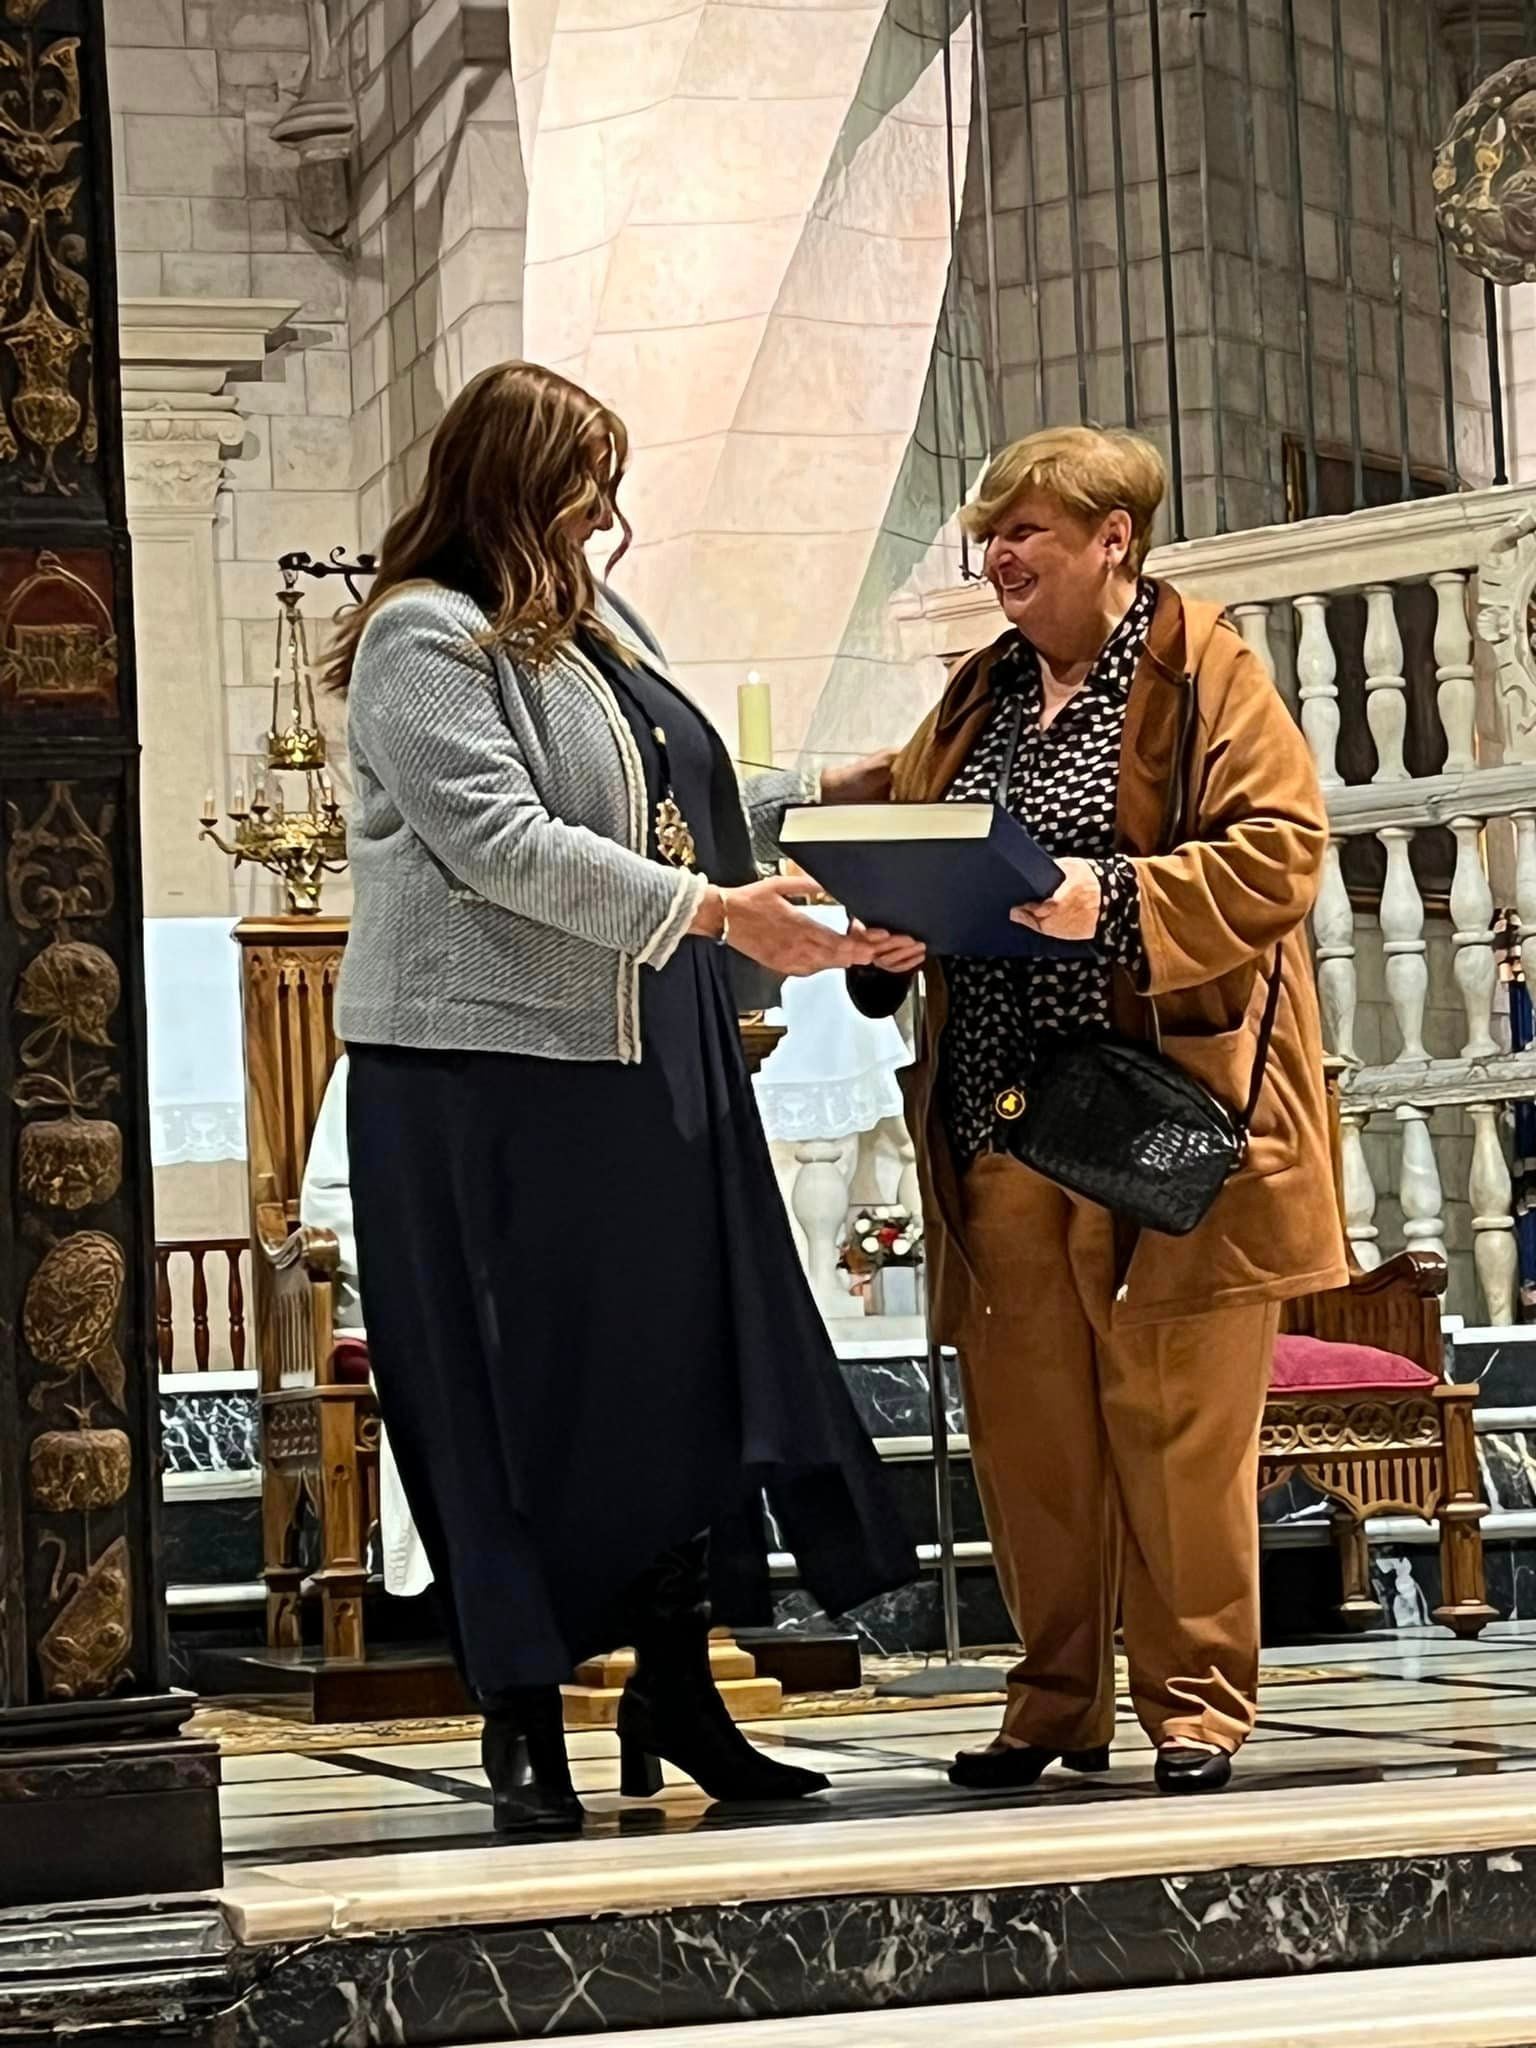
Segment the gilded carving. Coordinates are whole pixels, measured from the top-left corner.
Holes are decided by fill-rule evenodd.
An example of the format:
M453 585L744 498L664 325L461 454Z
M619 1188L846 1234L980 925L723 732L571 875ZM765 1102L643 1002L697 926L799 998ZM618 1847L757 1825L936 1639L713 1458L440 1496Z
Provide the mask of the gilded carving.
M56 1567L50 1599L64 1598L65 1603L38 1644L37 1655L46 1694L52 1700L101 1695L119 1678L132 1640L132 1597L127 1540L118 1537L84 1574L67 1580ZM61 1568L63 1552L57 1538L45 1539L59 1547Z
M83 270L87 244L79 231L81 179L75 169L81 113L77 36L45 44L0 42L0 342L17 370L17 385L7 404L0 404L0 458L27 463L22 486L31 493L76 494L79 486L59 475L58 454L73 443L87 461L96 453L90 296ZM6 0L12 20L18 0Z
M82 1118L71 1111L63 1117L24 1125L18 1140L18 1182L23 1193L38 1207L76 1212L109 1201L121 1184L123 1168L122 1134L114 1124L100 1118Z
M1433 176L1439 222L1457 256L1472 271L1505 286L1536 279L1536 56L1528 55L1508 64L1483 82L1456 114L1437 154Z
M105 1233L85 1230L65 1238L46 1254L28 1283L23 1308L23 1334L37 1364L54 1377L39 1382L30 1395L32 1408L41 1410L48 1393L78 1373L89 1371L112 1404L122 1410L125 1396L125 1368L115 1340L127 1268L121 1246Z
M110 565L85 553L74 557L95 581L90 580L61 556L44 548L29 557L17 551L11 558L21 571L0 608L0 698L33 709L92 700L109 712L116 708L119 650L110 607L99 583L110 589Z
M51 783L48 804L33 826L24 826L18 805L7 804L6 888L12 919L25 931L54 926L66 937L69 924L97 922L111 911L115 895L111 859L106 839L115 821L115 803L109 795L104 801L95 830L80 816L73 783Z
M72 1431L46 1431L34 1439L29 1451L29 1483L32 1500L44 1510L57 1513L98 1510L115 1505L127 1493L133 1468L130 1438L121 1430L82 1427Z

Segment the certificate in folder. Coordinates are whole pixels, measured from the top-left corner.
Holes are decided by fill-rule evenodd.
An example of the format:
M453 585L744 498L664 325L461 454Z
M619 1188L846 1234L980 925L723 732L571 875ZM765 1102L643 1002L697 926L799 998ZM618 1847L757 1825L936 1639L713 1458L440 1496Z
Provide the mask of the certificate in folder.
M918 938L937 956L1089 956L1095 951L1091 943L1051 939L1010 921L1011 908L1050 897L1063 879L1060 868L1019 823L994 803L898 804L806 807L788 812L781 836L783 851L865 924Z

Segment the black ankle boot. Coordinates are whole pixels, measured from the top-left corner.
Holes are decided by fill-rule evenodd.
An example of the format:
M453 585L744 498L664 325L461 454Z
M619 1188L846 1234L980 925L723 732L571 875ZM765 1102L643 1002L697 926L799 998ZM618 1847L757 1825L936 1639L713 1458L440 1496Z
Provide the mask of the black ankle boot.
M992 1790L1023 1789L1035 1785L1052 1763L1059 1761L1070 1771L1087 1775L1107 1773L1111 1765L1108 1745L1086 1751L1062 1751L1030 1745L1001 1745L981 1751L961 1751L947 1773L952 1784L969 1789Z
M584 1812L572 1786L565 1746L561 1696L558 1686L515 1688L485 1701L482 1757L493 1794L493 1825L498 1832L533 1830L548 1834L580 1833Z
M617 1725L621 1749L621 1793L639 1799L660 1791L662 1758L686 1773L714 1800L736 1802L787 1800L828 1789L828 1780L820 1774L780 1763L755 1750L737 1730L715 1685L709 1663L710 1612L707 1597L707 1548L701 1539L667 1555L637 1584L632 1603L636 1666L620 1702Z

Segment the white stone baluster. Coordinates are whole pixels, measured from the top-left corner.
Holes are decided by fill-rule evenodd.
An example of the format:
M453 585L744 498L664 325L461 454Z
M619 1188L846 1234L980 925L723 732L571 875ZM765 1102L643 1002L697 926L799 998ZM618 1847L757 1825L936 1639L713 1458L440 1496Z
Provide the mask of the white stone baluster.
M898 1143L898 1153L901 1163L901 1169L896 1198L901 1207L912 1217L922 1217L921 1191L913 1142L903 1123Z
M1411 831L1402 827L1383 828L1377 835L1387 852L1387 869L1380 910L1387 989L1402 1041L1394 1063L1425 1063L1430 1057L1423 1040L1423 1024L1428 985L1423 903L1409 858Z
M1327 627L1328 597L1320 595L1302 595L1293 600L1299 623L1296 665L1298 675L1301 724L1314 757L1322 787L1327 791L1344 786L1335 760L1341 720L1336 683L1337 661Z
M824 1315L833 1319L863 1315L863 1305L840 1281L838 1266L838 1238L847 1217L848 1189L840 1165L845 1148L839 1141L806 1141L796 1147L795 1157L799 1169L792 1188L791 1209L803 1232L807 1251L807 1269L812 1291Z
M1357 1266L1363 1271L1374 1270L1381 1262L1375 1214L1377 1195L1363 1146L1363 1133L1367 1113L1344 1111L1340 1119L1343 1193L1346 1233Z
M1321 885L1313 915L1319 995L1325 1043L1330 1051L1358 1065L1354 1036L1358 997L1354 913L1342 875L1340 844L1331 839L1326 851Z
M1482 857L1480 820L1462 817L1451 821L1457 852L1450 899L1453 927L1454 973L1466 1009L1467 1037L1461 1050L1464 1059L1493 1057L1500 1051L1491 1029L1497 974L1492 930L1493 904L1491 887Z
M1406 727L1406 683L1403 671L1403 647L1395 612L1395 588L1389 584L1377 584L1366 587L1367 620L1364 638L1364 656L1367 678L1366 714L1376 749L1378 764L1372 778L1374 783L1398 782L1410 779L1403 752Z
M1520 926L1520 945L1522 964L1527 988L1536 996L1536 812L1518 812L1513 817L1516 833L1516 905Z
M1500 1131L1500 1105L1489 1102L1468 1105L1474 1128L1474 1143L1469 1185L1474 1262L1490 1325L1508 1325L1514 1323L1518 1278L1518 1250L1515 1234L1512 1181Z
M1293 678L1276 663L1270 635L1270 607L1267 602L1257 601L1232 605L1231 615L1246 643L1264 664L1293 715L1298 711Z
M1467 573L1460 571L1447 571L1430 576L1430 583L1437 596L1438 610L1434 642L1439 716L1449 746L1445 766L1448 772L1466 771L1474 767L1475 687L1472 635L1467 615L1466 598Z
M1407 1249L1438 1253L1443 1259L1447 1256L1444 1240L1443 1193L1426 1111L1413 1105L1401 1105L1394 1111L1401 1128L1401 1149L1399 1191Z

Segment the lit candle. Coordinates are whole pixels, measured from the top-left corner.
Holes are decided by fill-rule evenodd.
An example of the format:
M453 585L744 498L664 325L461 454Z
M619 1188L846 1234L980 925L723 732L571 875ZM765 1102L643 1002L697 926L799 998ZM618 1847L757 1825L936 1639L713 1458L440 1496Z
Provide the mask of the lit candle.
M265 774L259 774L256 780L252 795L252 810L258 814L264 812L268 807Z
M211 827L217 823L216 794L214 788L210 786L206 791L201 816L201 822L205 825Z
M738 762L743 771L748 773L771 767L774 761L771 694L769 685L763 682L755 670L738 689Z
M246 813L245 792L243 778L237 778L234 788L231 810L231 815L235 817L243 817Z

